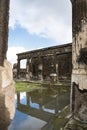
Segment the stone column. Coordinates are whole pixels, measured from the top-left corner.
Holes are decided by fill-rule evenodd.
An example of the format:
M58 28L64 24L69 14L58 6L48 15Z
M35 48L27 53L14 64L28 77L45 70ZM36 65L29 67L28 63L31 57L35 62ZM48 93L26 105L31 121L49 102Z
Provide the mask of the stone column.
M8 39L8 26L9 14L8 16L9 12L9 0L0 0L0 64L1 66L4 65L4 59L6 59L7 46L8 44L7 45Z
M26 72L26 80L29 81L30 81L30 70L29 63L30 65L29 59L27 59Z
M72 62L73 66L72 71L72 81L71 96L72 112L75 118L83 122L87 123L87 0L71 0L72 4L72 24L73 36L72 53Z
M19 80L20 78L20 59L18 57L17 68L17 76Z
M43 81L43 65L41 63L38 67L38 68L41 72L40 73L40 80Z
M15 94L14 89L14 84L13 80L12 69L11 65L6 59L6 55L8 43L8 27L9 5L9 0L0 0L0 130L6 130L7 128L14 116L15 109L14 94Z
M56 63L56 81L58 82L59 81L58 78L58 63Z
M8 126L13 118L14 117L15 109L15 105L14 94L15 96L14 84L12 72L12 68L10 63L6 60L4 60L4 64L2 68L2 66L0 66L0 130L4 130L4 126Z
M45 80L43 78L43 64L44 66L43 61L43 57L41 57L41 67L42 65L41 70L41 81Z
M43 65L41 63L41 81L43 81Z

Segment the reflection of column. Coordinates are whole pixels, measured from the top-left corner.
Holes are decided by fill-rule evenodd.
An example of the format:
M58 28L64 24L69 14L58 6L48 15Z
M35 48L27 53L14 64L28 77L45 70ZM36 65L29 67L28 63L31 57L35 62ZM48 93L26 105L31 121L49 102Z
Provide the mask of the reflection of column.
M20 93L17 93L17 104L19 107L20 101Z
M58 62L56 65L56 75L57 73L56 78L57 83L58 81Z
M55 110L55 114L58 114L59 108L58 110L59 105L58 101L59 103L59 99L60 89L59 87L57 91L56 89L56 96L57 94L55 101L56 101Z
M30 106L30 96L28 92L26 92L26 102L27 106Z
M42 106L43 105L39 104L39 109L42 110L43 110Z

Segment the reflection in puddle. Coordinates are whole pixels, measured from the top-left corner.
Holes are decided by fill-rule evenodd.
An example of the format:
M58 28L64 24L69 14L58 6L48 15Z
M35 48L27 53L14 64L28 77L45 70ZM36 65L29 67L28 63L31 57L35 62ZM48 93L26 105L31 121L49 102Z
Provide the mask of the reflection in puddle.
M31 98L30 99L30 106L33 108L39 109L39 104L35 103L32 103Z
M47 112L52 113L56 114L55 113L55 110L53 109L54 110L45 108L45 106L43 106L42 109Z
M50 89L37 90L32 92L25 92L17 93L15 97L16 97L16 113L14 119L8 129L9 130L43 130L43 127L49 123L59 111L63 109L65 106L69 104L69 91L61 91L64 90L59 88L55 89L50 88Z

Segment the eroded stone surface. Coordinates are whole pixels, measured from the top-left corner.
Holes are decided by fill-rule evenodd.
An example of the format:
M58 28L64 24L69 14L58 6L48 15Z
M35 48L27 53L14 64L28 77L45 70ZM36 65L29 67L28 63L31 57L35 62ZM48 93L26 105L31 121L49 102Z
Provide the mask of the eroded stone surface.
M87 0L73 0L72 3L72 21L73 27L72 25L73 35L72 54L72 62L73 66L72 71L72 84L71 97L72 97L71 101L72 107L72 111L73 117L81 122L87 123L87 8ZM71 130L80 130L81 129L75 128Z
M6 60L4 60L4 67L0 66L0 87L3 88L4 88L12 84L13 82L12 68L10 63Z
M62 130L87 130L87 124L84 124L80 122L75 120L76 119L71 118L67 124L66 125L64 129Z
M87 35L86 37L87 31L87 22L85 21L81 23L81 27L80 30L75 36L73 40L73 44L72 51L73 54L72 59L73 66L72 77L72 82L76 82L81 90L83 89L87 89L87 84L86 86L87 82L87 56L86 58L87 52Z
M9 1L11 0L0 0L0 66L3 66L4 60L5 58L6 60L6 55L8 44L8 28L9 14Z
M7 88L5 89L7 90L2 90L0 93L0 126L3 125L7 125L8 126L12 119L13 119L15 110L15 104L14 100L15 102L14 97L14 89L13 85L11 85Z
M1 67L0 65L0 130L4 130L2 129L6 126L7 127L10 123L14 116L15 110L15 101L14 94L15 96L14 82L12 76L12 70L11 65L6 59L4 62L4 67Z
M27 81L33 80L50 81L52 80L53 81L52 77L54 78L54 82L57 82L63 80L69 80L71 79L72 63L72 44L70 43L68 44L61 45L50 47L49 47L41 49L30 51L17 54L18 59L17 66L17 71L15 75L17 75L16 79L17 78L22 79L27 79ZM26 66L25 68L21 68L21 61L24 59L26 59ZM15 72L15 65L13 68L13 72ZM51 74L53 75L57 75L55 76L51 76Z

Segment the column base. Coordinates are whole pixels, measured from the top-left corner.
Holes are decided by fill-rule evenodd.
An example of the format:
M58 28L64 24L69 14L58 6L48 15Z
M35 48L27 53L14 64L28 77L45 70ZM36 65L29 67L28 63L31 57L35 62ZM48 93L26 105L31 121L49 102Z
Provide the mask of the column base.
M71 118L66 125L63 130L86 130L87 128L87 124L82 123L72 118Z
M4 67L1 67L0 65L0 130L5 127L5 129L7 128L14 116L15 110L15 97L14 99L15 94L14 83L13 79L12 70L10 63L6 60L4 62Z
M85 74L81 75L83 74L72 74L72 84L71 88L72 86L71 91L71 111L73 115L74 119L75 119L83 123L87 123L87 75Z

